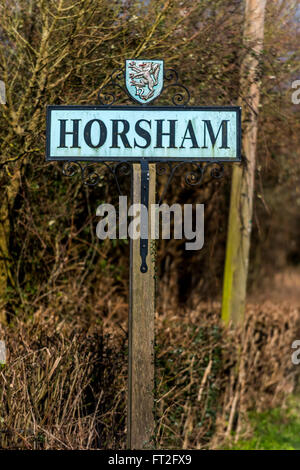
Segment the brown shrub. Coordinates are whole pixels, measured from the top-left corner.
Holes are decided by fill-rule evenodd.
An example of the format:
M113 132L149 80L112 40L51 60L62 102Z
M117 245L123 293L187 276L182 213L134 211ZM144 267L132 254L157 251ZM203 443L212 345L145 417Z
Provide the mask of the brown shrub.
M1 372L1 399L0 448L48 449L79 449L113 447L118 446L123 439L125 424L125 355L124 338L115 337L113 343L109 335L103 335L102 327L96 326L89 329L75 318L73 322L62 321L48 312L44 312L25 322L17 321L13 327L6 330L5 336L9 353L8 363Z
M291 345L299 330L299 311L284 304L278 306L268 302L261 305L249 305L244 328L240 330L222 330L219 319L220 304L211 304L209 310L207 304L200 305L197 310L178 315L162 317L159 321L162 328L158 328L158 342L163 345L157 355L160 363L158 371L158 398L157 402L159 419L157 440L160 448L215 448L222 445L234 435L235 439L248 433L247 411L254 409L260 411L283 404L286 398L294 390L297 370L291 361Z
M294 389L298 369L291 363L291 344L299 331L299 311L283 304L279 307L267 302L261 306L249 305L244 331L223 331L219 319L220 304L200 304L196 310L175 314L168 312L156 318L157 337L156 342L156 431L158 448L217 448L233 435L238 437L248 432L247 413L250 409L264 410L270 407L283 405L286 398ZM0 374L0 448L47 449L65 449L110 448L121 449L125 447L126 419L127 341L126 332L118 333L114 321L106 322L105 328L96 323L83 322L82 317L62 320L49 311L39 311L28 321L18 320L4 331L9 357Z

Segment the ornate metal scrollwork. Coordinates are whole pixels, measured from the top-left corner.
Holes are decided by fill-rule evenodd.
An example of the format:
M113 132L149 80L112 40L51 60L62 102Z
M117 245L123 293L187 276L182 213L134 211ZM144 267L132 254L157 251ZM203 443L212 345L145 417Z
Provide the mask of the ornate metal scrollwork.
M170 162L159 162L156 166L156 172L158 176L167 175L167 182L165 186L159 199L159 203L160 205L165 196L174 176L179 168L185 166L190 165L191 169L185 173L184 178L187 185L192 187L195 186L199 186L203 181L204 176L210 166L212 166L210 173L211 179L218 179L222 177L224 173L224 167L222 163L218 162L209 162L204 164L200 162L181 162L177 164L173 164Z
M172 99L172 103L176 106L185 106L189 104L190 98L190 93L188 89L184 85L179 82L179 78L178 74L176 70L170 68L165 71L164 79L168 84L164 86L162 93L166 90L171 88L175 89L175 93ZM180 90L176 92L176 89Z
M100 90L98 94L98 104L105 106L111 106L117 101L118 97L116 94L119 89L127 96L128 96L126 89L121 84L124 80L124 69L118 69L113 72L110 76L108 83L103 86Z
M109 107L116 103L118 99L117 91L120 90L127 97L131 98L126 89L122 84L124 79L124 69L118 69L111 74L109 80L100 90L98 94L98 104ZM174 94L171 98L172 104L175 106L187 106L190 100L190 92L183 84L179 82L179 75L175 69L170 68L165 70L164 76L165 84L163 88L162 93L167 90L174 89Z
M184 180L186 185L192 187L201 185L201 184L210 166L210 175L211 179L220 179L224 173L224 167L222 163L218 162L210 162L206 163L198 162L182 162L175 164L171 162L156 162L156 172L157 176L167 175L167 181L160 197L158 203L161 204L175 175L180 173L178 171L181 167L188 166L192 167L184 173ZM87 186L97 186L103 178L103 174L99 170L100 167L95 163L65 162L63 166L63 174L68 177L72 177L76 174L80 174L83 184ZM117 187L119 195L123 195L118 177L131 175L131 163L123 161L114 163L100 162L106 167L113 178Z
M103 177L102 173L98 171L100 167L94 162L85 164L81 162L65 162L63 166L63 174L68 177L72 177L76 174L80 174L83 184L87 186L94 186L98 185ZM123 195L121 188L120 183L118 178L123 175L124 176L131 174L131 165L126 162L122 162L110 163L102 162L104 166L108 169L116 184L119 194L119 195Z

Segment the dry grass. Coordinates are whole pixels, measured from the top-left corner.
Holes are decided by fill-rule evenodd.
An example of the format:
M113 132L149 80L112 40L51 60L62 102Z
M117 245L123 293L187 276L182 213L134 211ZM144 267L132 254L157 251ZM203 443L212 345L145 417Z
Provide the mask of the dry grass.
M109 335L103 336L102 328L95 326L88 331L76 318L73 323L67 323L44 311L27 322L18 321L5 332L9 354L8 363L1 372L1 448L47 449L81 449L111 447L118 446L124 435L125 405L125 355L124 338L115 338L113 344Z
M297 369L291 362L291 343L297 336L299 325L299 311L284 304L278 306L267 302L261 306L249 305L246 324L243 331L223 331L219 321L219 305L203 303L196 310L174 314L170 312L157 316L156 375L157 448L217 448L234 435L236 439L248 432L247 411L254 408L259 411L283 404L295 385ZM68 449L111 448L120 449L125 447L126 419L127 342L126 334L111 321L104 328L97 323L86 325L79 316L65 321L55 316L53 312L40 310L27 321L17 320L3 331L9 354L7 364L1 369L0 390L0 447L30 449Z

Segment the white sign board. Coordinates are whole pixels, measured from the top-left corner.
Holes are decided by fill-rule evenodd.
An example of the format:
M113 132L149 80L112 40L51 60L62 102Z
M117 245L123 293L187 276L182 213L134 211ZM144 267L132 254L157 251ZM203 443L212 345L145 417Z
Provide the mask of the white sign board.
M47 160L80 161L112 161L116 160L131 161L139 161L144 158L150 161L239 161L241 157L241 107L189 107L115 106L111 107L95 106L47 106L47 135L46 156Z

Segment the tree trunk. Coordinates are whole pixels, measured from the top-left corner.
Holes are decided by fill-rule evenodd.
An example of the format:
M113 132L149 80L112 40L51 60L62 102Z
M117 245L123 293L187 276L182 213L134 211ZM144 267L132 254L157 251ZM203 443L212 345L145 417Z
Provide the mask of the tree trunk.
M151 449L154 445L154 433L155 427L153 411L154 405L154 330L155 304L155 250L151 238L151 205L155 203L156 164L149 164L149 175L148 252L147 261L148 269L147 273L141 273L140 239L130 239L130 300L129 323L129 361L128 394L128 414L127 421L128 425L127 444L129 449ZM132 183L132 203L141 204L141 164L133 164Z
M231 191L230 207L223 291L222 318L226 325L231 322L235 325L242 323L244 316L249 257L253 204L253 200L257 135L257 127L260 85L259 78L259 61L263 46L264 28L264 21L266 0L246 0L244 38L244 42L246 54L241 67L240 92L243 117L243 154L245 158L245 163L239 166L234 166Z

